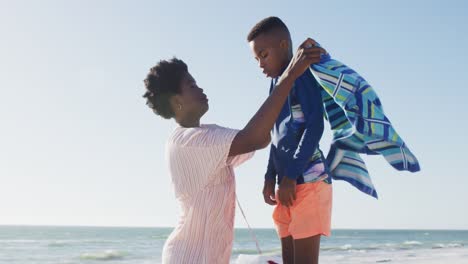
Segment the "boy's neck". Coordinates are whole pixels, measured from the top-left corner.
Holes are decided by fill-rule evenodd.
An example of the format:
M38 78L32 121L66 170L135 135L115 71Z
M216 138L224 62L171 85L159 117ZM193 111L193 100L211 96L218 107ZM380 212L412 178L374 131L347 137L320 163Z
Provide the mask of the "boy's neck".
M279 76L281 76L288 66L290 62L293 57L292 52L291 52L286 59L283 64L281 68L281 70Z

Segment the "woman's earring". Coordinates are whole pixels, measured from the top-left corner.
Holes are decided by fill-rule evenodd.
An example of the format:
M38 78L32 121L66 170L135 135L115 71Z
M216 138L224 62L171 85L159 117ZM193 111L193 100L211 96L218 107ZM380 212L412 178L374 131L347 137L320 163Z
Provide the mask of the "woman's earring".
M179 103L178 110L182 110L182 105L180 104Z

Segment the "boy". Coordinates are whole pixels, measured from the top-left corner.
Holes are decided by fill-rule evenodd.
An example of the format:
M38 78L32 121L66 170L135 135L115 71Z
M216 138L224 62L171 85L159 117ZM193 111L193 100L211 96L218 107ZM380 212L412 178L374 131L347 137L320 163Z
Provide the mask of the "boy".
M332 186L323 155L319 147L319 143L324 129L323 111L323 104L321 98L321 90L310 71L306 71L296 81L287 101L284 105L272 131L272 141L263 194L266 204L276 205L273 215L278 234L281 239L283 263L318 263L318 259L321 235L330 236L330 230L332 195ZM277 77L281 75L293 56L290 35L286 26L279 18L271 17L261 21L252 29L247 38L259 66L267 76L272 78L270 94L277 81ZM274 198L275 192L275 179L277 175L279 186L276 199Z
M273 216L282 245L284 263L318 263L320 235L330 235L331 195L331 178L347 181L361 191L376 198L377 194L360 154L381 155L396 169L415 172L420 170L419 163L384 113L382 104L374 90L365 79L352 69L340 62L332 59L328 54L323 54L319 63L310 65L310 69L297 79L286 103L272 131L272 142L263 193L265 202L271 205L276 205ZM247 38L256 59L266 75L273 78L271 88L276 82L276 78L281 74L292 57L291 38L286 26L278 17L270 17L261 21L254 26ZM333 141L326 162L318 144L323 131L323 112L333 131ZM274 196L276 175L279 185L276 200Z

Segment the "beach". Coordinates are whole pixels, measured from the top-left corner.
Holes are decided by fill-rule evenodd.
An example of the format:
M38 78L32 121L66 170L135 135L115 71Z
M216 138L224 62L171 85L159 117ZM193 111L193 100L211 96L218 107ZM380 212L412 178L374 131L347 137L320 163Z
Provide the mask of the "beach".
M92 264L103 263L138 264L161 263L161 254L164 243L173 228L150 227L146 228L130 227L78 227L56 226L0 226L0 263L23 264L64 264L87 263ZM355 230L337 229L332 231L331 238L322 238L320 263L409 263L413 264L420 263L428 264L443 263L468 263L468 231L458 230ZM247 229L236 229L232 254L231 263L237 263L248 255L257 255L255 243ZM278 259L280 255L280 244L274 229L254 229L265 259Z

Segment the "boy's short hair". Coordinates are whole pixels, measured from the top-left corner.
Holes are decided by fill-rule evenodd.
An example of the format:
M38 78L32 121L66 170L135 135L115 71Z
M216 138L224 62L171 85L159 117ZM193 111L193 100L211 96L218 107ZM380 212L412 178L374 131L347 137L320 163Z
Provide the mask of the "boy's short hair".
M265 33L269 33L274 30L281 30L285 32L289 35L290 35L289 31L287 27L281 19L277 17L272 16L264 19L257 23L250 31L247 37L247 41L249 42L253 40L261 34Z
M180 94L181 90L181 82L188 70L187 65L181 60L174 57L170 60L162 60L155 66L151 68L144 82L146 91L143 97L147 99L146 103L155 113L163 118L168 119L174 117L174 112L170 104L170 99L173 95Z

